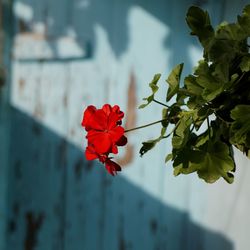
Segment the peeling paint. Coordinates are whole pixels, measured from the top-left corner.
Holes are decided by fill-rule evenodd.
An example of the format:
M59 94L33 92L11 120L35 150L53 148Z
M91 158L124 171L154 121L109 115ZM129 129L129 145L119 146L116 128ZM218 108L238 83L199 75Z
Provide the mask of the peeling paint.
M5 73L6 75L4 68L0 67L0 88L2 88L5 84Z
M26 235L25 239L24 250L34 250L37 244L37 239L39 231L44 221L45 216L43 215L45 214L41 213L37 216L34 215L33 212L27 212L25 216L26 222Z
M63 104L65 108L68 106L68 93L66 93L63 98Z
M130 75L129 85L127 95L127 106L126 111L127 117L126 115L125 129L127 129L135 127L136 125L137 113L136 115L137 106L136 87L136 81L135 76L133 70ZM118 164L122 166L123 167L129 164L133 161L134 157L134 148L129 141L125 148L125 155L117 160Z
M154 233L154 236L157 232L158 228L158 223L156 219L152 218L150 221L150 228L153 235Z
M38 102L34 110L34 113L33 114L36 118L41 119L44 117L44 112L41 104Z
M24 89L26 83L24 78L20 78L18 82L19 91L22 92Z
M84 169L84 163L82 158L79 158L75 164L74 168L75 178L77 180L79 180L81 178L83 167Z
M40 136L42 133L41 125L40 127L35 121L32 126L32 131L36 136Z
M118 236L118 245L119 243L118 248L120 250L126 250L126 243L124 237L124 220L122 215L120 215L119 220Z
M26 22L24 20L20 19L18 19L17 24L18 22L19 33L23 33L31 31L30 30L30 29Z
M15 233L15 232L17 229L17 224L15 220L13 219L11 219L8 223L8 231L10 234Z
M59 155L59 158L58 167L65 167L67 162L67 141L64 139L62 139L60 144L58 148L59 152L58 151Z

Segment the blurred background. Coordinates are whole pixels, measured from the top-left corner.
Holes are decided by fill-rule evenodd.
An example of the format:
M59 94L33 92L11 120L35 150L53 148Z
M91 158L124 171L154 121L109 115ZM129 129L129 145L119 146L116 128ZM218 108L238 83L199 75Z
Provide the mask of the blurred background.
M171 150L170 141L164 141L141 159L138 153L143 140L154 138L160 132L157 126L128 134L129 143L119 154L118 159L124 170L117 176L112 178L98 162L87 162L84 156L85 134L80 125L83 111L90 103L100 107L105 103L118 104L126 114L124 125L129 128L157 120L161 117L161 108L155 104L142 111L136 108L150 92L148 85L155 73L162 73L161 90L157 98L163 101L166 91L165 79L174 65L184 62L184 75L189 73L202 55L202 50L195 38L190 36L185 20L185 15L189 6L196 5L208 10L214 26L224 20L233 21L247 3L246 0L64 0L2 0L0 6L0 59L5 68L1 72L0 93L0 250L209 250L250 250L249 224L250 164L246 157L236 151L237 170L234 184L230 185L221 180L214 184L206 184L195 175L174 177L171 163L164 165L165 155Z

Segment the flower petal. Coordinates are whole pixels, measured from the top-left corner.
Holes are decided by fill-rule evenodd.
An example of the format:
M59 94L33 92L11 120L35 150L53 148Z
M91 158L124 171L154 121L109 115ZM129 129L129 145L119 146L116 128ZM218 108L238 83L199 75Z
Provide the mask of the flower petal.
M111 136L114 143L116 144L124 134L124 128L120 126L118 126L109 131L110 136Z
M96 131L94 130L90 130L87 135L86 137L88 140L88 142L92 144L95 149L95 151L99 154L104 154L109 153L112 148L113 143L112 138L109 134L110 133Z
M102 108L103 112L108 116L109 116L112 110L112 108L110 104L104 104Z
M98 158L98 155L95 151L93 146L88 146L86 147L85 156L87 160L93 160Z
M119 106L115 105L112 109L112 111L109 116L108 119L108 125L107 123L108 130L110 130L114 128L118 125L121 125L121 119L123 118L124 114L122 111L121 112Z
M116 163L112 161L109 159L107 159L105 163L105 167L110 174L114 176L115 175L117 174L117 171L121 171L121 167Z
M123 146L127 144L127 137L126 137L123 135L116 143L117 146Z
M83 114L83 118L81 124L84 127L86 127L86 130L91 124L92 118L94 114L96 111L96 107L92 105L91 105L87 107Z
M91 129L99 130L103 131L107 130L108 118L108 117L104 112L103 110L99 109L98 109L92 117L91 124Z
M110 153L117 154L118 152L118 150L117 145L113 144L112 147L112 148Z

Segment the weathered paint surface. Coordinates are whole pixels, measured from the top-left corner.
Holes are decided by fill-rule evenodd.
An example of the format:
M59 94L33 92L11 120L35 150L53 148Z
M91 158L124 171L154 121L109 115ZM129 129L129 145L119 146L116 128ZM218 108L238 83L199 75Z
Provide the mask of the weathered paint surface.
M86 162L83 153L83 131L80 126L83 109L90 104L100 106L106 102L119 104L126 113L125 125L127 128L153 121L160 116L159 107L153 106L144 111L138 111L137 106L149 92L147 84L156 72L162 72L165 78L173 65L185 61L185 73L190 71L201 52L194 39L190 37L184 19L187 8L192 4L200 5L210 11L215 24L240 12L246 1L185 1L161 0L154 2L147 0L101 0L49 1L15 0L14 4L15 22L15 32L12 63L11 100L11 116L9 162L9 174L4 173L5 181L8 180L8 214L3 216L8 220L7 247L0 249L19 250L137 250L141 249L150 250L203 250L213 249L224 250L248 250L250 243L248 235L249 185L249 162L237 153L238 169L235 184L230 186L222 181L210 186L198 180L196 176L187 176L173 177L171 166L164 167L164 159L169 147L169 142L162 143L157 149L140 158L138 152L142 140L151 138L158 134L157 127L129 134L129 143L119 156L119 161L124 167L123 172L116 178L109 176L102 167L95 162ZM159 99L164 98L164 93L159 93Z
M0 62L1 66L0 73L3 76L0 81L0 137L1 141L0 146L0 250L6 250L6 235L7 219L8 215L7 210L7 195L8 175L9 159L8 155L9 151L10 123L9 87L8 82L10 82L10 76L4 68L3 65L10 69L10 57L11 35L12 31L11 26L12 21L11 20L10 1L6 0L0 3ZM6 30L7 28L9 28L7 33Z

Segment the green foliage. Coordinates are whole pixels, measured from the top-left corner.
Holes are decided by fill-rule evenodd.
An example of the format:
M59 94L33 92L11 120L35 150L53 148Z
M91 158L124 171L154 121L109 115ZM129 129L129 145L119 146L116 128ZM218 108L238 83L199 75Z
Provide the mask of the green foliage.
M168 107L162 110L162 129L161 134L158 138L144 142L140 152L141 156L153 148L162 139L172 136L172 152L166 156L165 162L172 161L175 175L197 173L199 177L209 183L213 183L222 177L229 183L233 182L235 166L232 147L235 146L250 158L250 55L247 40L250 35L250 5L247 5L235 23L223 22L215 28L211 25L209 14L198 7L190 7L187 13L186 20L191 30L191 34L197 37L203 48L203 59L199 61L193 73L185 77L183 88L180 83L183 64L176 65L167 78L168 88L166 102L173 99L176 101L169 107L166 103L162 104ZM146 106L154 100L154 95L158 89L157 83L160 77L158 73L150 84L152 95L143 99L148 102L140 106L141 108ZM174 128L169 134L165 135L170 126Z
M177 93L179 89L180 78L182 71L183 67L184 63L177 65L172 71L167 80L166 80L169 85L169 88L168 88L166 100L168 101Z
M246 152L249 150L250 146L250 105L237 105L231 112L231 116L234 121L232 123L230 127L230 143L231 143L239 147L239 146L243 147Z
M157 84L161 76L161 74L155 74L154 78L152 80L149 84L150 89L151 87L152 94L146 98L143 98L143 100L147 101L147 103L140 105L139 108L143 108L147 106L149 104L154 100L154 96L157 91L158 91L159 87L158 88Z

